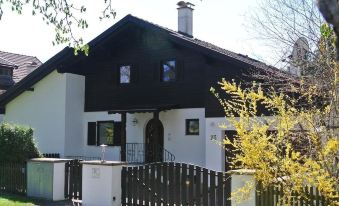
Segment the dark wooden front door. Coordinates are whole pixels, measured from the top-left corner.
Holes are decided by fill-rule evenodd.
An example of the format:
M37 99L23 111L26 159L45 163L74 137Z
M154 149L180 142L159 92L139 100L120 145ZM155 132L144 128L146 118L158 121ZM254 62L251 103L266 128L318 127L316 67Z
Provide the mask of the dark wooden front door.
M231 167L230 160L230 159L235 157L235 155L233 149L231 145L227 145L225 149L225 170L226 172L232 169ZM228 131L230 130L226 131L225 132L225 136L226 136L233 142L235 137L237 133L238 132L231 130L233 131Z
M145 161L148 162L161 162L163 161L163 157L164 137L164 129L162 124L160 120L158 119L154 119L154 118L150 120L149 121L146 126L145 143Z

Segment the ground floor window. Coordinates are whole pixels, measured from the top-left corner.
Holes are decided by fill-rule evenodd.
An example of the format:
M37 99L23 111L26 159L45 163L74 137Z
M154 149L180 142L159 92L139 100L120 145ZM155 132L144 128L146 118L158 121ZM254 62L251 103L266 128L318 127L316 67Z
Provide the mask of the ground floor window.
M99 143L100 146L102 144L109 145L113 146L114 123L113 121L110 121L106 122L98 122L97 125L97 136Z
M97 122L89 122L88 125L88 145L99 145L104 144L110 146L120 146L121 144L121 122L109 121L99 121Z

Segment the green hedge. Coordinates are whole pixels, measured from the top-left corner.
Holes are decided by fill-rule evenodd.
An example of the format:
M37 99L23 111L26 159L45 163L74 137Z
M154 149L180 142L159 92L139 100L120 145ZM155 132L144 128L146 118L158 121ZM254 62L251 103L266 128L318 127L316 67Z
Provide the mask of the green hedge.
M35 143L33 139L33 129L24 126L11 124L7 123L1 123L0 126L0 162L22 162L27 160L31 158L40 157L40 154Z

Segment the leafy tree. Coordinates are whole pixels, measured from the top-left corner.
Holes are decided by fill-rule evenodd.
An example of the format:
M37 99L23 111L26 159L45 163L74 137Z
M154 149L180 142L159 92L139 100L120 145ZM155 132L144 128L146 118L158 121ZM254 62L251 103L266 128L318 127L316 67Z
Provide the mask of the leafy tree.
M30 128L18 125L15 125L7 123L2 123L0 126L0 161L9 162L7 161L14 162L22 162L28 159L38 157L40 156L40 154L35 143L33 139L33 130Z
M78 4L73 0L0 0L0 20L4 13L4 7L10 7L12 11L21 14L24 8L29 7L32 11L32 16L40 16L48 25L52 25L55 29L55 38L52 44L64 44L66 43L70 46L74 47L76 54L79 50L87 54L89 50L88 45L85 45L82 38L74 34L74 29L77 27L83 29L85 29L89 26L85 17L86 13L86 8L84 5ZM105 18L115 17L116 13L112 7L112 0L103 0L104 6L102 14L99 18L101 20Z

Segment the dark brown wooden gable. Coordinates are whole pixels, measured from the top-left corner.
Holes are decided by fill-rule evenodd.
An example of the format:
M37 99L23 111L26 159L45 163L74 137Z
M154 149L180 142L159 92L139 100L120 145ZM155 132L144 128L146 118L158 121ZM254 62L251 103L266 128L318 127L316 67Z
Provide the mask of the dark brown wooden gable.
M224 111L218 100L212 93L210 90L211 87L215 88L221 97L224 97L224 94L220 88L219 82L224 78L228 81L244 82L251 81L247 75L244 74L248 73L248 67L244 65L237 64L233 62L227 62L210 59L208 63L206 74L205 103L205 117L221 117L225 116Z
M177 105L177 108L205 108L206 117L223 117L224 113L219 103L209 90L211 86L218 87L217 82L224 78L229 80L236 79L240 81L244 77L242 73L247 70L250 66L231 59L223 61L207 56L191 48L186 47L174 42L165 34L148 30L132 24L127 24L109 41L99 46L89 54L91 55L71 66L76 70L71 72L85 75L85 111L103 111L120 110L126 108L136 108L151 107L161 105ZM160 81L160 75L161 61L171 59L175 59L177 63L178 71L177 81L166 83ZM132 65L132 83L125 85L119 84L119 74L118 70L120 65Z
M181 108L191 108L204 107L204 101L205 81L204 76L206 64L204 57L197 53L183 48L171 42L163 35L134 27L127 28L112 41L105 45L102 51L98 51L93 54L86 63L81 64L82 69L85 73L86 80L85 101L85 111L103 111L116 110L127 107L141 107L157 105L177 105ZM175 82L166 83L160 81L160 75L161 61L175 58L178 70L177 79ZM118 71L119 65L132 65L132 83L125 85L118 84Z

